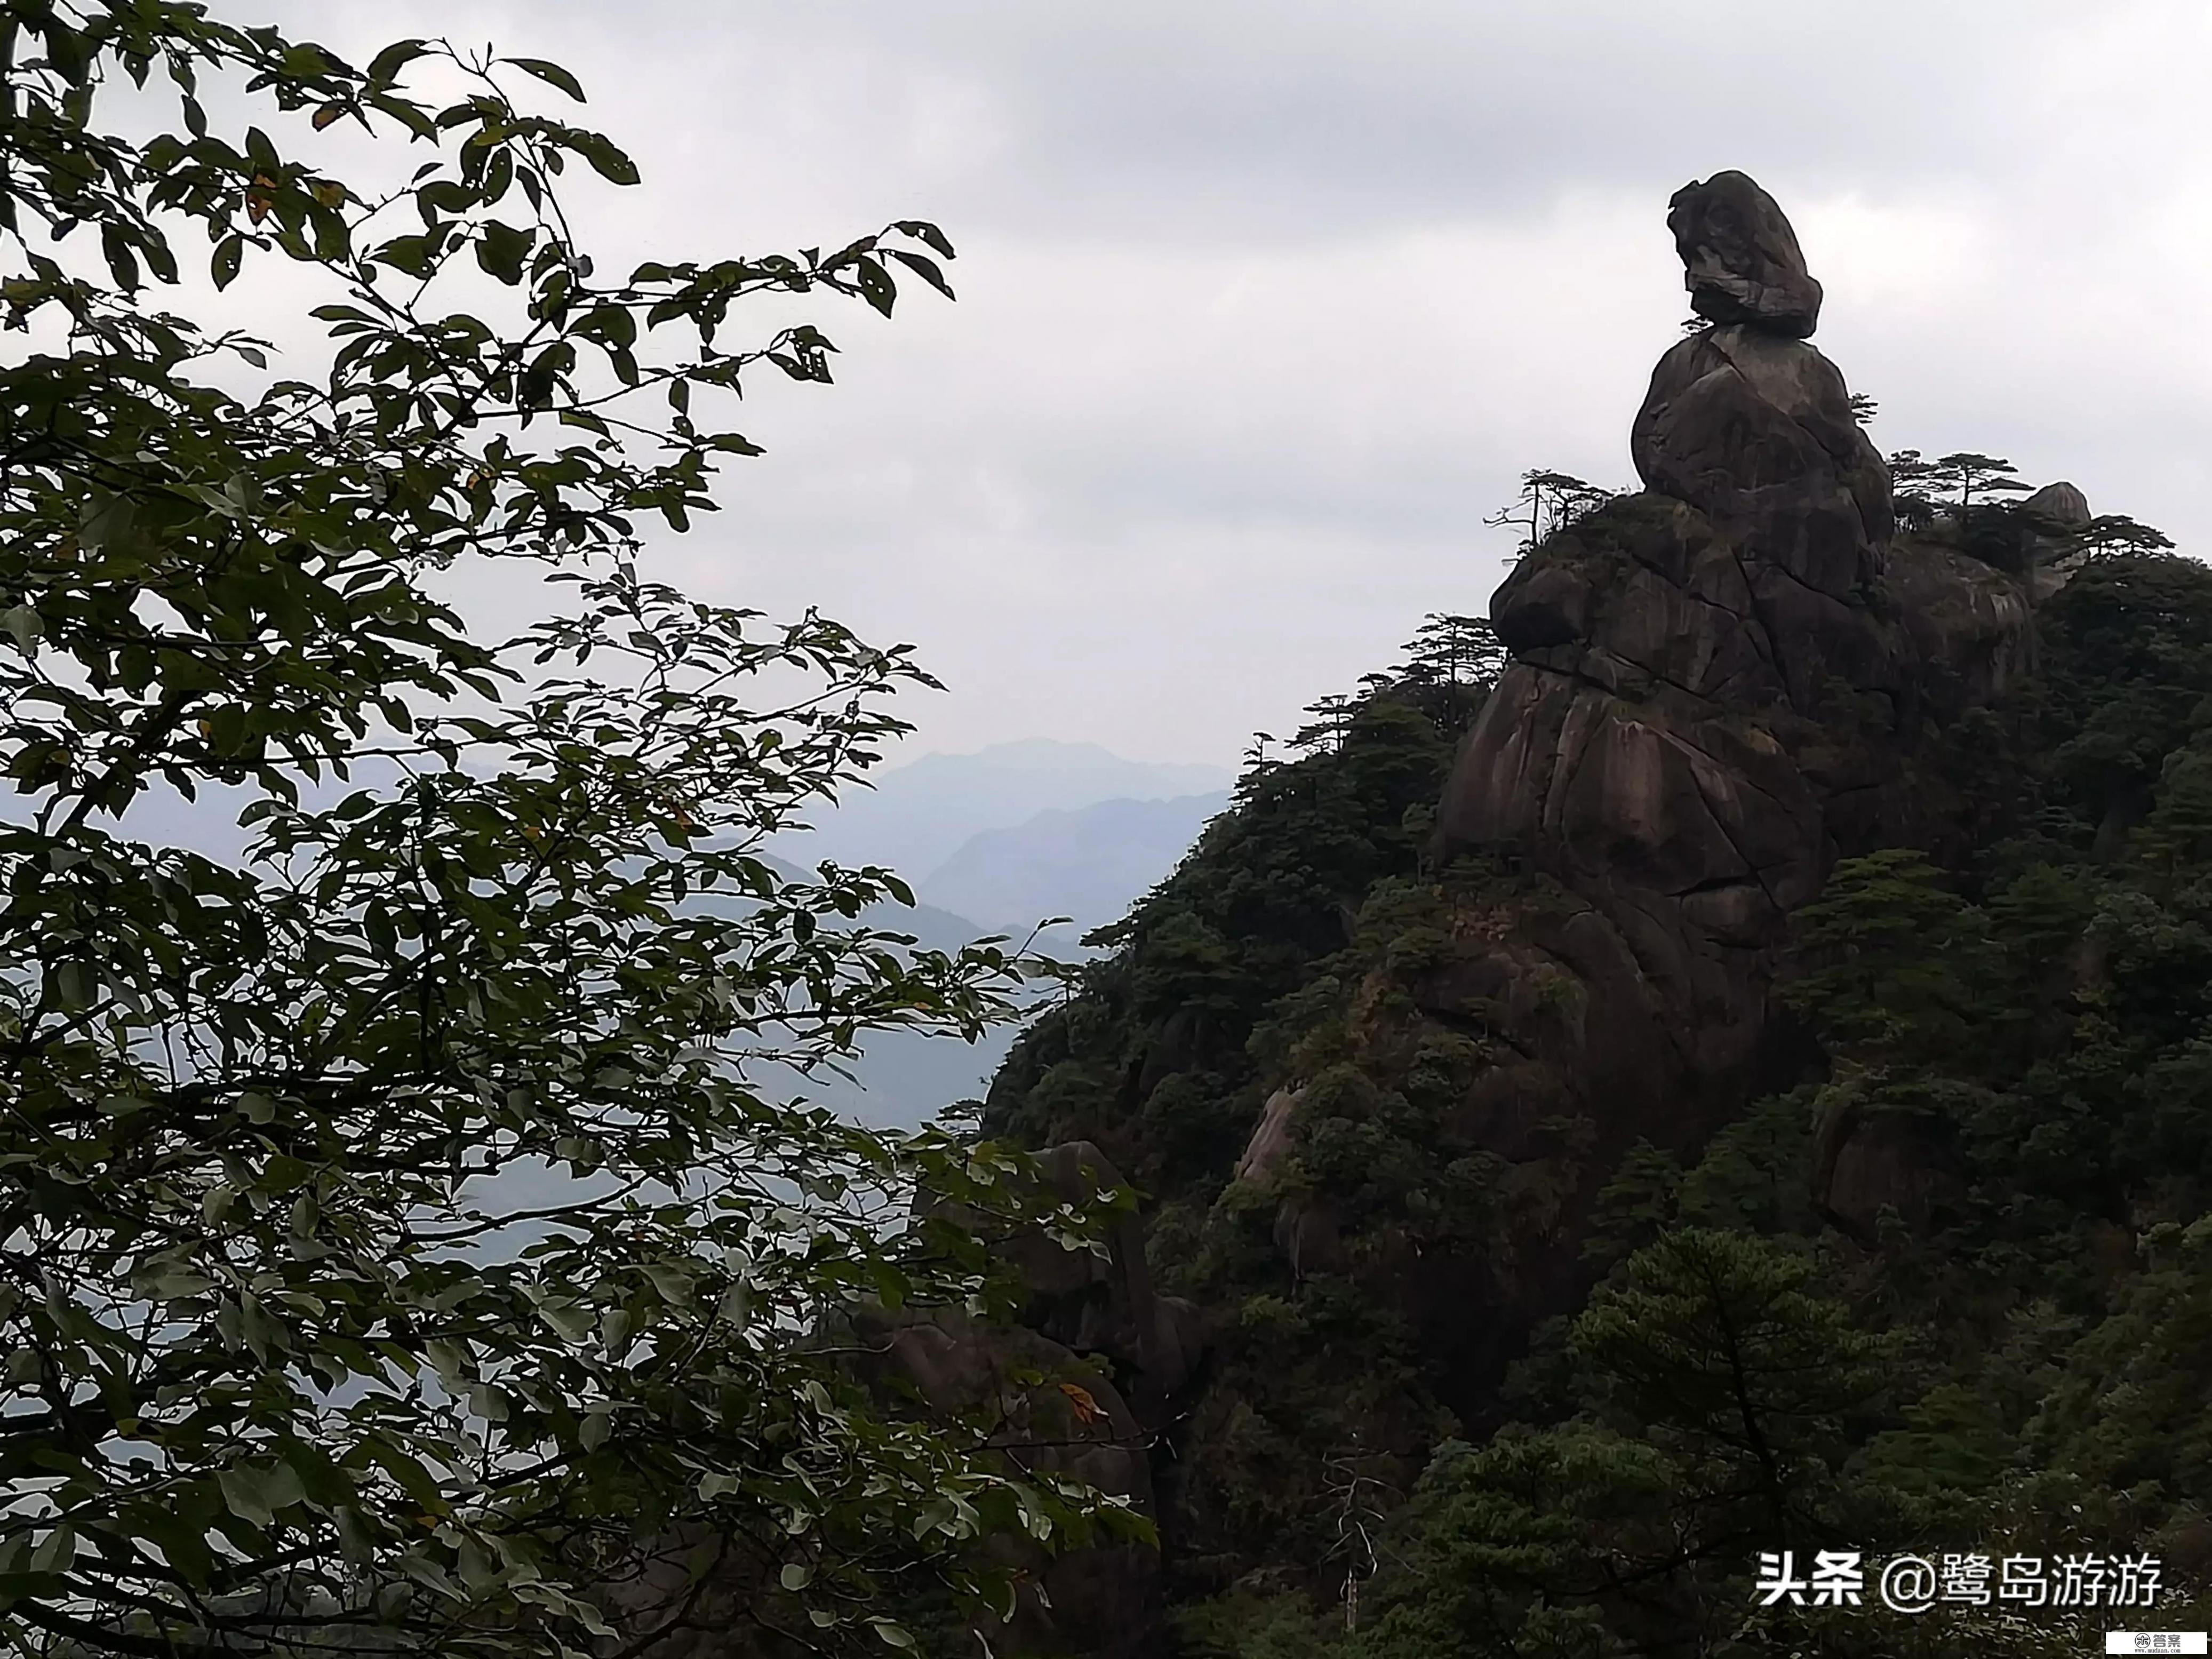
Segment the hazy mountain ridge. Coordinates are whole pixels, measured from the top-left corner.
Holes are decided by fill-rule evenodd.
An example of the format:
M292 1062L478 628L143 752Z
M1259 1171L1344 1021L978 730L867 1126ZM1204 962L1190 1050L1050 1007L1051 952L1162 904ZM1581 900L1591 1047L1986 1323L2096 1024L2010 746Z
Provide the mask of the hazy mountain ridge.
M1034 738L996 745L967 755L930 755L878 771L835 805L814 812L811 829L779 835L769 844L775 855L806 869L827 859L852 867L872 862L889 866L912 880L941 868L980 832L1018 828L1045 811L1076 811L1109 799L1158 800L1226 790L1233 778L1228 767L1130 761L1094 744Z
M1171 872L1211 819L1227 808L1231 798L1226 790L1158 799L1112 799L1077 810L1049 809L1012 828L985 830L974 835L918 886L918 896L926 902L1018 935L1047 916L1068 915L1079 933L1119 919L1133 901Z
M876 783L821 816L820 828L773 838L769 862L793 876L828 859L849 866L883 863L913 883L918 903L874 905L860 918L868 927L914 935L921 947L951 951L986 935L1006 934L1018 947L1047 915L1074 918L1035 939L1036 948L1064 958L1081 954L1080 933L1118 917L1178 864L1209 818L1226 806L1227 769L1130 761L1093 744L1038 738L1002 744L971 755L933 755L880 773ZM1012 1027L994 1030L975 1044L913 1032L879 1034L851 1067L851 1080L828 1074L794 1088L867 1122L915 1127L948 1104L980 1095L1013 1041Z

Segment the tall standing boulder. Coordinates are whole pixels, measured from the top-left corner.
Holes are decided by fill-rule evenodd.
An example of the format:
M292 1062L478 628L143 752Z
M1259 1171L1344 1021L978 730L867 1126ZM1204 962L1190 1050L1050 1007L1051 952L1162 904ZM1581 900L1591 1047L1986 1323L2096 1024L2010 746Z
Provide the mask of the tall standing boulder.
M1477 942L1437 974L1421 1000L1446 1025L1480 1011L1518 1055L1512 1089L1594 1126L1592 1188L1638 1139L1687 1151L1778 1075L1790 1049L1769 994L1791 913L1817 895L1837 858L1919 837L1924 808L1910 763L1929 722L2000 691L2027 661L2028 597L2018 580L1948 550L1898 538L1887 466L1859 425L1843 374L1809 342L1823 295L1778 205L1745 174L1726 172L1676 193L1668 216L1694 307L1711 324L1663 353L1631 429L1632 454L1645 489L1587 515L1528 554L1493 598L1492 622L1514 657L1458 756L1438 813L1438 857L1474 854L1540 878L1545 897L1465 933ZM1595 1195L1586 1188L1558 1228L1520 1256L1512 1296L1540 1298L1523 1316L1542 1315L1577 1292L1575 1207ZM1571 1030L1534 1012L1515 1029L1518 981L1565 975L1577 987Z

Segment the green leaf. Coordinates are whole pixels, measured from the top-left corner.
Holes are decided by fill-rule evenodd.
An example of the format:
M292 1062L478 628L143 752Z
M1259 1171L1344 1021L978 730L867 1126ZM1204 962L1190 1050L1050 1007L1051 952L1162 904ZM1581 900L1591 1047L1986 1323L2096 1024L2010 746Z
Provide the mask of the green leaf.
M390 84L408 64L427 54L429 50L429 42L421 39L407 39L394 42L380 50L371 61L368 73L371 82Z
M903 249L888 248L882 251L885 257L897 261L914 271L948 299L955 298L953 291L938 264L932 259Z
M304 1500L305 1490L297 1474L288 1463L234 1465L219 1471L216 1478L230 1513L263 1528L271 1525L276 1514Z
M555 87L579 102L586 101L585 94L580 84L570 72L556 64L538 58L510 58L502 60Z
M511 227L495 220L486 222L481 228L477 246L477 260L481 268L503 283L513 286L522 279L524 264L536 241L535 231Z
M425 1510L433 1515L445 1515L450 1509L441 1486L417 1458L382 1437L372 1437L361 1443L360 1455L382 1467L395 1478L404 1492Z
M909 220L896 222L892 228L899 233L922 241L941 258L950 260L955 257L953 246L939 228L932 222Z
M572 135L568 146L580 155L604 178L617 185L629 185L639 183L640 175L634 161L609 139L599 134L579 131Z
M651 1263L645 1265L644 1272L664 1301L672 1306L680 1307L688 1305L691 1299L695 1282L689 1274L668 1264Z
M160 1653L205 1650L212 1618L271 1654L329 1644L326 1607L347 1605L343 1644L509 1658L611 1648L594 1564L545 1543L544 1518L692 1535L791 1536L806 1589L848 1582L940 1487L1014 1525L1002 1457L839 1375L802 1334L896 1300L924 1316L969 1305L984 1249L948 1215L887 1236L872 1220L975 1157L879 1137L763 1091L757 1080L913 1021L975 1028L1016 1008L1000 958L904 950L857 928L854 892L797 893L742 845L842 788L900 727L885 699L927 676L805 609L787 624L688 598L635 567L643 530L717 509L717 459L759 447L690 422L691 385L738 391L764 338L797 379L825 380L830 343L800 315L823 285L885 300L899 271L860 236L827 268L814 252L696 259L571 230L578 161L622 185L638 171L611 139L520 112L439 42L401 40L360 71L319 47L186 3L26 4L16 99L0 198L82 248L67 264L25 243L0 295L36 349L0 374L15 434L0 510L0 769L24 799L0 827L0 1024L11 1060L0 1167L35 1273L0 1278L0 1369L27 1402L70 1402L73 1433L21 1436L17 1485L83 1525L79 1551L39 1518L0 1543L0 1590ZM222 313L252 247L325 264L346 292L258 296L258 334L319 323L331 349L282 361ZM234 817L248 845L221 861L173 846L161 803L175 796ZM983 1226L1017 1237L1056 1224L983 1172L947 1178ZM533 1158L551 1164L547 1212L501 1222L485 1178ZM543 613L481 638L448 597L489 583ZM178 231L208 237L208 285L147 303L131 289L173 280ZM971 1540L928 1531L916 1565L960 1577ZM426 106L395 89L423 58L451 100ZM567 71L525 58L514 69L578 98ZM278 148L277 131L317 151L313 172Z
M27 659L33 656L44 632L44 623L35 610L27 605L19 604L0 613L0 627L3 627L15 643L20 653Z
M863 258L856 262L855 271L863 296L871 306L884 317L892 315L896 294L896 284L879 263L872 258Z
M442 246L441 240L428 234L410 234L392 239L376 250L373 257L376 261L416 278L427 278L432 272L434 261Z

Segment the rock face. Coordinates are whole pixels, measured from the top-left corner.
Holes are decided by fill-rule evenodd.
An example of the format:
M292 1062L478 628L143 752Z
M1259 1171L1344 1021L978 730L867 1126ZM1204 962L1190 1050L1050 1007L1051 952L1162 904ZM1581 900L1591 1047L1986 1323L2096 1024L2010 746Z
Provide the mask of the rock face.
M1149 1453L1151 1435L1113 1379L1111 1367L1099 1356L1083 1356L1031 1329L989 1328L959 1313L941 1312L929 1318L861 1325L861 1330L884 1345L890 1365L915 1387L933 1413L990 1425L989 1446L1022 1469L1080 1480L1151 1516L1155 1510ZM1145 1659L1163 1650L1164 1613L1158 1550L1138 1543L1094 1545L1055 1557L1025 1539L1005 1535L994 1540L994 1556L1025 1574L1010 1621L993 1621L980 1633L988 1651L1006 1654L1085 1654L1102 1659Z
M1596 1194L1636 1140L1686 1153L1802 1058L1770 994L1792 913L1818 895L1837 859L1887 845L1928 844L1945 817L1914 763L1930 731L2007 690L2031 665L2029 559L1999 568L1953 535L1899 536L1887 468L1857 423L1843 375L1809 341L1822 298L1779 207L1745 175L1724 173L1675 195L1668 218L1705 328L1662 356L1630 435L1644 489L1592 512L1532 550L1493 597L1492 623L1513 657L1459 753L1437 816L1435 863L1468 857L1474 873L1435 885L1443 919L1389 981L1352 989L1344 1042L1417 1053L1434 1036L1475 1054L1433 1121L1437 1155L1498 1170L1499 1232L1425 1251L1340 1217L1331 1188L1300 1176L1303 1124L1326 1079L1291 1078L1263 1103L1230 1180L1274 1207L1273 1243L1296 1279L1338 1273L1406 1318L1445 1407L1476 1425L1531 1328L1577 1305L1592 1273L1582 1248ZM1103 1262L1038 1239L1014 1244L1035 1291L1025 1333L1003 1339L1032 1367L1088 1366L1111 1435L1082 1449L1103 1480L1144 1500L1127 1437L1203 1416L1212 1383L1194 1380L1201 1341L1190 1309L1154 1294L1133 1223ZM1887 1209L1912 1223L1952 1201L1943 1147L1917 1122L1876 1112L1837 1111L1820 1125L1817 1203L1845 1231L1872 1241ZM1156 1561L1141 1552L1056 1564L1050 1609L1095 1608L1118 1594L1135 1613L1118 1620L1057 1610L993 1650L1140 1653L1158 1638ZM1008 1372L988 1332L905 1331L900 1362L933 1399L966 1401ZM1185 1006L1127 1075L1134 1101L1188 1063L1203 1011ZM1053 1180L1070 1194L1112 1174L1095 1146L1080 1142L1046 1155ZM1187 1476L1164 1456L1152 1466L1172 1520ZM1059 1431L1042 1416L1006 1442L1012 1455ZM2077 493L2043 503L2052 522L2087 520Z
M2014 578L1941 544L1896 537L1887 467L1856 421L1842 374L1808 341L1821 299L1781 210L1744 174L1723 173L1676 194L1668 214L1697 310L1714 324L1665 352L1632 427L1632 454L1646 489L1586 516L1528 555L1492 599L1492 623L1514 657L1460 754L1438 814L1438 854L1482 854L1549 880L1553 896L1489 925L1495 943L1440 975L1422 1000L1442 1020L1483 1010L1522 1056L1495 1106L1502 1137L1517 1116L1573 1110L1595 1124L1599 1168L1639 1137L1678 1148L1695 1143L1744 1103L1789 1047L1768 993L1790 914L1817 894L1836 859L1929 833L1906 763L1926 728L2000 692L2029 665L2029 593ZM1537 1253L1517 1271L1539 1301L1556 1296L1575 1269ZM1559 1001L1521 994L1535 976L1565 975L1577 988L1563 1024ZM1838 1143L1834 1155L1847 1172L1867 1158Z
M1695 313L1717 324L1746 323L1797 338L1810 335L1816 325L1823 289L1808 272L1791 227L1774 200L1745 173L1730 170L1680 189L1670 200L1667 223L1686 267L1686 280Z
M2075 484L2062 481L2044 486L2019 502L2019 515L2029 529L2022 566L2027 574L2033 599L2040 604L2066 585L2085 556L2075 549L2069 533L2089 526L2094 517L2085 495Z

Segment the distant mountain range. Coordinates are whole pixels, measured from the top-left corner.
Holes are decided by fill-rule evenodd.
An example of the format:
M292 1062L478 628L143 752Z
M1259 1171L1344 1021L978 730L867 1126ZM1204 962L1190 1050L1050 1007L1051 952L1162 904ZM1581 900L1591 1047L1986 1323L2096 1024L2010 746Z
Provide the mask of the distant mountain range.
M872 862L887 866L916 884L928 878L980 833L1024 826L1042 811L1074 811L1111 799L1152 801L1224 791L1234 780L1229 768L1128 761L1098 745L1039 738L1002 744L968 755L932 755L876 773L871 787L853 788L837 805L817 814L812 830L776 836L770 849L787 860L807 868L827 858L850 867Z
M874 789L856 792L805 834L779 836L772 844L779 862L808 867L826 859L850 866L878 862L901 872L916 889L917 907L880 906L863 918L872 926L912 933L924 946L950 950L984 934L1006 933L1019 943L1048 915L1073 918L1038 939L1038 947L1063 958L1079 957L1081 934L1122 915L1131 903L1171 872L1212 817L1226 808L1231 773L1224 768L1131 762L1096 745L1033 739L960 756L930 756L878 775ZM854 1081L822 1079L808 1091L824 1103L875 1125L915 1127L950 1103L980 1095L1014 1036L1002 1029L975 1045L902 1033L875 1037L854 1068Z
M1048 915L1071 916L1075 936L1119 918L1133 901L1170 872L1207 823L1230 804L1227 790L1159 799L1110 799L1074 810L1048 809L1012 828L983 830L973 836L920 884L916 895L928 903L1018 936Z

